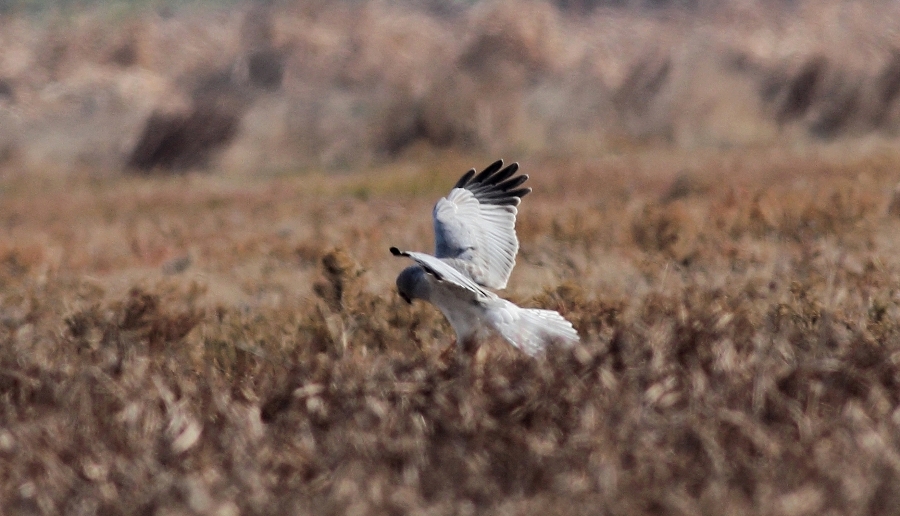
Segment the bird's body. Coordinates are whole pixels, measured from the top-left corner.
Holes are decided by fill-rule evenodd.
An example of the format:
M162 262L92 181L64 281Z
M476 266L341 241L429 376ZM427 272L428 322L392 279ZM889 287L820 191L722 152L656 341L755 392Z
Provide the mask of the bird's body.
M521 308L488 290L505 288L515 262L518 246L515 230L515 219L520 198L530 192L531 188L518 188L528 179L527 174L513 177L518 168L516 162L504 169L502 161L497 161L476 176L474 168L462 177L448 195L437 202L433 211L436 250L434 256L416 252L405 252L391 247L392 254L412 258L417 264L404 270L397 278L398 293L406 300L420 299L430 302L440 309L456 332L458 345L466 346L493 330L514 346L531 355L537 354L553 342L568 344L578 341L578 334L569 322L555 311Z

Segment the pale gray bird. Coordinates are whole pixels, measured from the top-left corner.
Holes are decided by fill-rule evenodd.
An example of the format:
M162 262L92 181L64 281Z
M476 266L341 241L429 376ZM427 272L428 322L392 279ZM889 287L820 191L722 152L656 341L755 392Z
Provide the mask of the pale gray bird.
M448 195L437 202L433 210L436 249L434 256L425 253L401 251L394 246L390 249L393 255L410 257L417 264L404 269L397 278L397 288L401 297L410 304L414 298L428 301L440 309L455 331L458 345L468 347L492 329L512 345L530 355L536 355L553 342L568 345L579 341L578 334L571 324L556 311L521 308L487 290L505 288L514 265L519 244L515 231L515 219L521 198L532 191L529 187L519 188L528 179L527 175L514 176L518 169L517 162L504 168L500 159L478 174L472 169L462 176Z

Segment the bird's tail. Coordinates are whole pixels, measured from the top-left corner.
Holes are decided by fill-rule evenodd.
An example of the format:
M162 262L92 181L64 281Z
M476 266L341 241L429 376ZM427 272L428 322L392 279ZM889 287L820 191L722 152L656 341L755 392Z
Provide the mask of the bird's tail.
M562 344L568 346L579 342L579 337L577 332L569 321L564 318L556 311L539 309L527 309L516 307L514 320L504 324L497 324L496 328L502 337L514 346L531 355L535 355L539 353L552 343Z

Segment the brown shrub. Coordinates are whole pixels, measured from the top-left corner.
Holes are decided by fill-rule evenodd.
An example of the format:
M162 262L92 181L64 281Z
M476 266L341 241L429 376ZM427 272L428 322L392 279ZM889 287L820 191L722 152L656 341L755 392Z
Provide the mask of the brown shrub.
M698 253L698 235L702 230L702 222L693 219L688 208L684 203L676 201L665 205L647 205L636 217L632 224L632 233L636 244L642 249L649 252L663 252L670 258L678 262L686 263Z
M213 103L195 108L188 113L174 114L154 113L148 119L141 135L127 162L127 166L146 173L156 170L169 170L182 171L188 169L206 167L215 151L219 150L229 143L236 133L239 123L239 114L220 110Z

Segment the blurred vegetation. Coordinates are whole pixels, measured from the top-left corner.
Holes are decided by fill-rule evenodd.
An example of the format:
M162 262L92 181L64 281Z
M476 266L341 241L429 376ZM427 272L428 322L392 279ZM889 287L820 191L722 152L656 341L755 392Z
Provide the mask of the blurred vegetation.
M900 131L900 8L896 2L842 0L608 4L493 0L474 3L299 0L200 6L188 9L140 9L109 16L110 9L71 9L67 15L9 15L0 26L0 167L24 171L167 172L200 169L243 171L307 168L351 169L391 161L412 153L452 150L484 154L599 156L655 146L690 149L816 144L846 138L896 139Z
M389 244L426 250L431 242L430 205L473 160L451 154L436 162L398 163L357 174L239 178L197 174L179 178L83 177L5 178L0 219L7 234L0 241L0 505L7 513L204 514L596 514L598 507L626 514L893 514L900 499L900 253L897 246L900 154L892 146L869 147L843 143L811 152L747 149L693 155L669 151L596 159L569 158L523 163L535 191L519 206L519 261L505 295L527 306L558 309L578 327L583 343L532 359L499 340L486 339L473 357L456 352L451 330L439 312L427 303L405 304L394 291L393 279L406 264L388 255Z
M10 14L17 13L42 14L53 12L76 13L87 9L96 10L105 10L111 13L153 9L171 9L180 7L211 6L226 6L239 4L241 0L0 0L0 13Z
M157 1L121 11L70 4L45 16L27 14L37 3L18 3L0 19L0 512L4 514L598 514L894 514L900 503L900 159L900 45L896 2L505 2L330 2L310 0L170 10ZM473 357L457 353L448 324L432 306L400 301L392 284L403 264L387 253L389 245L426 251L432 244L431 207L465 169L499 157L520 160L534 190L521 205L516 226L522 245L506 296L521 305L557 309L576 325L583 343L531 359L490 338Z

